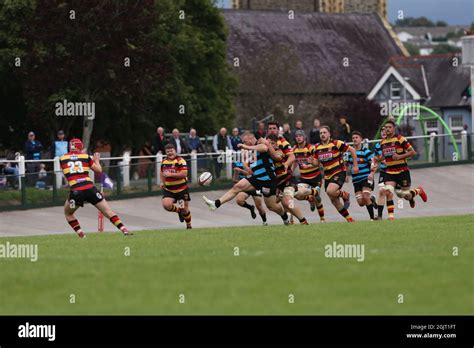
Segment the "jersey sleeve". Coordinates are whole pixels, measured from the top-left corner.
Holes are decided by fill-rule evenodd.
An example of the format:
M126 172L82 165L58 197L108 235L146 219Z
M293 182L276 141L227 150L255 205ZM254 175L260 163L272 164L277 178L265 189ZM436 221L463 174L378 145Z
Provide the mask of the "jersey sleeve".
M89 155L89 156L88 160L89 158L88 165L89 163L89 168L91 168L94 163L94 161L93 157Z
M187 165L186 161L182 158L181 158L176 165L176 170L179 171L186 171L187 169Z
M285 140L280 143L279 148L284 155L287 155L293 152L293 151L288 141Z
M399 140L400 145L405 151L409 151L413 149L412 145L407 141L405 137L401 136L400 135Z
M374 152L373 152L368 149L367 148L365 153L367 162L371 162L371 161L374 156Z
M340 140L336 140L335 143L335 144L337 148L340 152L347 152L349 145L344 142Z

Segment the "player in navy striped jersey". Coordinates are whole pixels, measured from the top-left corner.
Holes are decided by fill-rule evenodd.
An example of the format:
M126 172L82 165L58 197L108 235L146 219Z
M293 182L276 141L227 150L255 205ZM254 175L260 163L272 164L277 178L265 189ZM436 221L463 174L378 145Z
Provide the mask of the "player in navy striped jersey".
M255 209L257 209L262 220L262 224L265 226L268 225L266 217L266 212L264 206L263 208L262 194L255 190L251 190L253 191L241 192L236 196L236 203L240 206L249 210L251 214L252 219L255 219L257 215L256 214ZM234 184L252 174L252 172L248 164L255 161L250 151L242 150L240 153L240 159L234 163L234 171L233 178ZM246 200L251 196L255 204L256 205L250 205Z
M268 209L278 214L282 219L285 225L289 225L288 216L282 205L276 202L276 191L277 187L274 163L268 152L268 146L257 142L254 134L250 132L244 132L241 137L245 144L238 144L239 148L251 151L256 151L256 160L250 165L251 175L240 180L228 191L220 198L216 200L211 200L204 196L202 197L204 201L213 212L223 204L232 200L241 192L247 192L253 190L258 190L262 193L266 205Z
M353 147L356 151L358 168L358 172L354 173L352 170L352 156L350 152L347 153L348 170L351 174L356 199L359 206L366 206L371 220L372 222L374 219L374 206L371 198L371 194L374 186L373 183L375 169L372 168L372 159L374 155L367 147L362 146L362 134L355 130L352 134Z

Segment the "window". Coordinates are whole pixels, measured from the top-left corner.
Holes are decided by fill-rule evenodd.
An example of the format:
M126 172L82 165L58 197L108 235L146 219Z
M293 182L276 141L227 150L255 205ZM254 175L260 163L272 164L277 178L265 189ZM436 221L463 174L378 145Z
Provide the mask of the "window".
M437 130L438 126L438 120L434 119L435 120L428 120L426 123L426 127L429 128L436 128Z
M438 120L434 119L432 120L427 120L426 123L426 130L427 134L432 134L430 133L434 132L438 133Z
M390 83L390 93L391 99L400 99L401 97L401 84L398 82L394 82Z
M463 117L460 115L454 115L450 117L450 128L453 130L462 130L463 128L464 123L463 122Z
M456 141L456 142L460 142L461 140L461 131L463 130L463 126L464 124L462 115L454 115L449 117L449 125Z

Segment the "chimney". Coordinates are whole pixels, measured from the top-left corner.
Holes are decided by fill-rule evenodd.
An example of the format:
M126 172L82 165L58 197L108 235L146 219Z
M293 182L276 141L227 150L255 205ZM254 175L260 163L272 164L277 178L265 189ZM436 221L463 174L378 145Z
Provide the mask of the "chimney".
M466 36L465 36L461 38L462 42L462 63L463 65L467 65L474 66L474 32L472 31L468 31Z

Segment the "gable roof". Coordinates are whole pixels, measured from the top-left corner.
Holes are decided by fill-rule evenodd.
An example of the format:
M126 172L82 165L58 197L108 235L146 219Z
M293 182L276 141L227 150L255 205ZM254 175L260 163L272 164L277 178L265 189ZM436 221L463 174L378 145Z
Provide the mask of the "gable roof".
M314 81L318 81L318 77L323 73L331 78L330 83L323 87L325 93L340 94L366 94L376 81L379 74L391 56L403 54L385 27L377 14L344 13L340 14L316 13L296 13L293 20L289 19L287 12L271 11L221 10L229 31L228 42L228 57L230 61L234 57L256 57L268 47L276 45L285 45L298 56L303 74ZM349 58L349 67L344 67L341 63L345 57ZM313 91L304 90L305 94Z
M420 95L427 99L425 105L431 107L466 106L470 104L468 99L462 97L470 83L470 69L461 65L461 58L459 54L441 54L439 55L403 57L393 57L389 63L402 75L409 78L410 85L414 87ZM453 58L458 58L458 66L453 65ZM423 78L423 68L426 79Z

